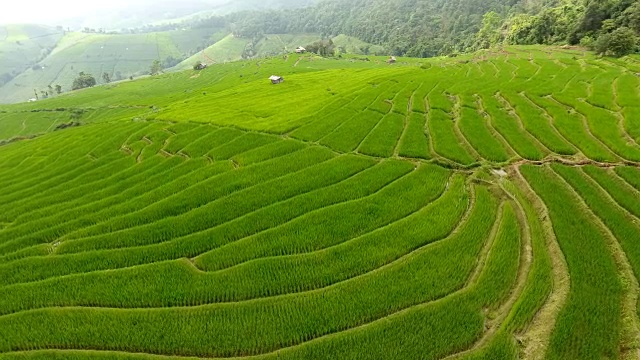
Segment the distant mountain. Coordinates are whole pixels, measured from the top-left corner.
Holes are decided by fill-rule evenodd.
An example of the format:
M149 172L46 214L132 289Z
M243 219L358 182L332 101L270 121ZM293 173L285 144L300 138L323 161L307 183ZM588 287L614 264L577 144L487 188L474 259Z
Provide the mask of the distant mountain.
M307 6L316 2L316 0L192 0L188 1L178 0L165 0L161 1L147 0L138 0L128 5L116 7L95 13L87 14L62 21L64 25L79 29L86 27L98 29L103 28L107 30L120 30L124 28L135 28L150 24L174 22L195 17L199 18L217 15L225 15L235 12L247 10L287 9Z
M63 30L52 27L39 25L19 24L21 25L14 25L0 26L0 87L27 69L33 66L37 67L37 64L51 53L63 35Z

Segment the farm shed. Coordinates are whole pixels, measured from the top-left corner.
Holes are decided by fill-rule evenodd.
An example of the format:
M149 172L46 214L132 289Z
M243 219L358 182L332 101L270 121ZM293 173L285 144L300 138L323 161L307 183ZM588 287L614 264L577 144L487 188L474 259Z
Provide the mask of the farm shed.
M272 84L278 84L284 82L284 78L280 76L272 75L269 79L271 80Z

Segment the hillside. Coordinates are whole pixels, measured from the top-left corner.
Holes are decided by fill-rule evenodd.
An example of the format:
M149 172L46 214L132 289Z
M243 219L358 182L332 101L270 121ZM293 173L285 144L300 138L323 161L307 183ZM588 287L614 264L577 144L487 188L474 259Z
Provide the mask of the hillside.
M305 55L215 64L200 72L190 70L101 86L37 102L0 107L0 238L0 359L175 359L192 358L303 359L635 359L639 346L640 211L640 57L599 58L581 49L516 45L452 58L419 59L399 58L392 65L383 57L329 59ZM274 86L267 79L272 74L284 75L285 82Z
M320 33L327 37L345 34L385 48L393 55L428 57L474 51L500 45L524 45L537 44L560 45L582 45L591 47L601 53L610 53L611 37L622 39L627 50L623 55L638 51L638 37L640 33L640 2L633 0L399 0L323 0L309 8L280 11L241 13L232 14L225 19L233 28L236 34L245 37L251 37L261 33L288 33L311 32Z
M67 34L58 42L49 55L41 59L34 57L26 59L39 65L28 69L0 88L0 103L23 102L34 97L34 90L51 92L47 86L61 85L63 92L70 91L74 79L82 72L94 75L99 83L103 83L102 74L107 73L113 81L141 75L148 71L153 61L158 59L169 66L175 65L179 60L192 54L198 47L203 48L218 40L217 29L198 29L196 30L179 30L155 33L135 34L101 34L72 32Z
M51 27L36 25L0 25L0 63L0 87L28 68L35 65L52 51L63 34L61 30Z
M189 4L175 3L176 15L172 17L170 11L163 14L169 18L145 24L142 20L136 28L122 29L122 34L68 33L57 47L61 30L50 36L26 36L27 32L42 33L46 28L33 26L29 29L13 28L10 39L21 37L25 39L32 38L27 44L18 45L14 40L0 41L0 53L9 60L0 69L0 103L22 102L34 97L46 97L58 84L66 91L80 71L92 74L100 81L104 73L117 80L145 75L154 59L160 61L165 69L179 70L190 69L196 62L212 63L279 55L322 39L334 41L336 53L388 55L422 57L452 56L501 46L543 44L562 46L581 46L602 55L619 57L640 51L640 2L628 0L609 0L605 2L589 0L403 0L392 2L385 0L304 0L236 1L204 0L192 6L206 9L186 16L177 16L191 8ZM154 9L152 16L158 15L158 9ZM0 30L0 37L8 30Z
M265 34L251 38L243 38L229 34L224 38L205 49L184 60L172 70L181 70L190 69L198 62L208 64L233 61L250 58L262 58L293 53L298 46L307 46L321 40L321 36L317 34ZM362 54L364 49L371 53L384 53L384 49L379 46L372 45L355 38L344 35L339 35L331 39L337 50L349 54Z

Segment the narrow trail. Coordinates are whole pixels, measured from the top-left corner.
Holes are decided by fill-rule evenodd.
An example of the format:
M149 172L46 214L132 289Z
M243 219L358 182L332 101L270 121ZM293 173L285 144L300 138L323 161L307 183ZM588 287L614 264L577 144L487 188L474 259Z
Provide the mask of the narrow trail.
M465 150L477 161L483 159L479 152L475 149L464 135L460 129L459 125L461 118L461 109L462 105L459 96L455 96L447 95L451 96L454 101L453 111L452 115L454 124L453 128L455 133L458 138L460 143Z
M518 94L523 98L532 106L538 109L542 113L544 118L546 119L551 130L555 135L561 139L577 153L575 154L586 158L586 157L579 148L565 137L557 128L554 123L555 121L553 117L549 114L548 110L540 106L533 101L528 94L527 95L524 91Z
M620 129L622 136L626 139L628 144L635 146L640 147L640 143L630 135L626 128L625 123L625 117L623 113L626 109L626 108L620 105L620 99L618 87L620 77L617 77L612 85L612 91L614 98L614 103L617 108L617 111L609 111L617 117L619 121L618 125Z
M621 349L623 359L640 359L640 320L638 317L637 308L638 300L640 296L640 285L631 265L619 241L611 231L595 213L588 208L587 204L582 201L590 215L597 219L597 223L607 235L609 242L609 246L612 250L615 260L621 274L625 294L624 297L622 310L623 314L622 318L623 322L621 337L623 342ZM608 192L586 173L582 171L584 177L595 186L601 190L612 204L623 212L631 222L636 217L622 207L610 196ZM571 188L575 195L579 196L576 191Z
M520 248L520 258L518 271L515 282L507 299L498 309L493 312L493 316L487 318L485 324L485 332L477 342L470 348L464 351L445 357L444 360L460 359L467 355L484 347L492 340L497 332L505 322L513 307L520 297L527 283L528 276L532 265L533 255L531 237L531 232L523 209L516 199L509 194L509 192L500 185L503 192L511 199L509 202L515 205L516 216L521 229Z
M542 66L536 63L530 55L529 63L536 68L536 70L534 74L528 79L524 82L528 82L532 80L538 76L542 69Z
M625 161L622 157L612 149L599 138L595 136L591 128L588 118L583 114L573 107L565 104L556 99L553 95L548 95L546 98L567 111L568 112L578 115L588 136L599 145L613 157L617 161Z
M413 112L413 104L415 95L417 91L422 85L422 82L412 93L410 97L408 102L403 124L403 129L402 133L400 137L396 143L393 152L393 157L399 157L399 153L402 142L403 143L407 133L408 127L409 119Z
M501 203L497 213L498 217L495 222L480 252L477 257L476 264L472 273L468 278L463 288L468 288L477 282L486 264L486 259L488 258L498 233L501 224L503 220L504 204L505 203Z
M519 127L527 136L531 140L535 143L536 147L540 150L546 155L555 153L545 145L536 137L527 130L524 122L516 110L500 92L498 92L494 95L499 103L503 106L502 110L509 114L513 118L517 121Z
M610 249L618 270L623 289L622 302L622 323L620 337L621 344L620 345L622 359L640 359L640 320L638 319L637 308L638 299L640 292L640 287L637 279L623 249L612 232L590 208L584 200L571 185L559 174L551 169L557 178L564 183L575 199L579 203L582 210L601 230L605 236L607 244Z
M425 111L424 118L425 116L425 121L423 130L425 135L428 137L429 154L432 158L436 158L439 156L435 151L433 140L433 137L430 130L429 126L430 118L429 114L431 113L431 106L429 101L429 97L438 86L439 86L440 82L437 82L426 95L424 99Z
M483 101L481 96L477 94L474 94L475 100L476 98L477 111L480 116L485 119L487 127L489 131L501 144L507 152L510 158L519 157L521 156L518 153L501 133L497 129L494 123L493 117L487 112Z
M525 196L538 213L538 217L543 223L543 229L547 243L547 250L552 263L553 279L553 288L546 302L538 312L529 326L521 336L523 347L523 359L539 360L544 359L551 335L557 321L557 317L567 300L570 289L570 280L567 263L555 235L546 206L529 185L520 172L518 164L512 168L513 172L512 180L519 189L524 192Z

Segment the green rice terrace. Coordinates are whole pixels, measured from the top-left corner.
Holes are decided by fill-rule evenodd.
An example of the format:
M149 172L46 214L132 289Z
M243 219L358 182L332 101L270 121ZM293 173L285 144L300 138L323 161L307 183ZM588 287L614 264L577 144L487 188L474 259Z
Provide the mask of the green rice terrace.
M640 267L640 57L598 58L582 50L532 46L510 47L451 58L423 59L345 56L338 60L302 55L212 65L203 71L190 70L82 90L42 101L0 107L0 319L0 359L638 359L640 355L639 275ZM271 85L270 75L284 76L284 83Z

